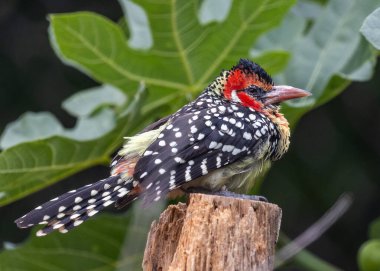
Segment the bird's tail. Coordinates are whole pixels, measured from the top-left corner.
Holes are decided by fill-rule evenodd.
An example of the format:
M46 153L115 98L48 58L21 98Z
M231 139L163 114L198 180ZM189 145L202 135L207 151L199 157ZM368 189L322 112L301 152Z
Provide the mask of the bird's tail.
M130 201L136 198L137 194L130 192L133 191L132 178L127 180L121 179L119 174L82 187L76 190L70 191L39 206L30 212L15 221L20 228L25 228L33 226L37 224L45 224L46 226L35 234L38 236L43 236L55 230L65 233L74 227L79 225L90 217L94 215L104 208L115 202L127 199Z

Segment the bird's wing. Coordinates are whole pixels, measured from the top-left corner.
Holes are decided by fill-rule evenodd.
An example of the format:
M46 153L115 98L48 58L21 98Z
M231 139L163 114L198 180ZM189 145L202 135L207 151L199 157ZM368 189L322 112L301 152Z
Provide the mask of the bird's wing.
M248 156L264 155L261 146L268 145L269 133L268 128L264 122L269 121L256 112L249 111L227 112L223 107L208 108L185 114L180 114L171 119L170 124L159 134L157 138L146 150L135 166L134 179L138 180L145 193L144 201L147 205L154 200L158 200L168 192L180 186L185 183L207 174L215 169L223 167Z

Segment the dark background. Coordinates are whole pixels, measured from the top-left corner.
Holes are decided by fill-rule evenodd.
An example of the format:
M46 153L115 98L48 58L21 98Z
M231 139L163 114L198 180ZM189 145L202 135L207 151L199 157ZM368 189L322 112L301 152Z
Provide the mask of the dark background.
M341 95L329 103L311 112L302 118L294 132L290 152L280 161L275 163L263 185L262 192L269 200L280 205L283 210L282 230L293 239L319 218L336 200L344 191L351 191L355 199L354 203L345 216L341 219L321 238L309 248L315 254L345 270L356 270L356 253L361 244L366 240L369 223L380 215L380 88L380 65L378 65L373 80L365 83L354 83ZM56 57L49 44L47 31L48 25L46 14L89 10L100 13L116 21L122 16L121 10L116 1L73 1L33 1L1 0L0 8L0 132L9 123L26 111L51 111L68 127L74 126L74 120L61 109L61 102L75 92L97 84L76 70L66 66ZM108 169L104 167L97 167L83 172L13 204L0 208L0 247L4 241L13 242L20 242L28 235L27 231L17 229L13 223L14 219L28 211L31 207L67 190L107 175Z

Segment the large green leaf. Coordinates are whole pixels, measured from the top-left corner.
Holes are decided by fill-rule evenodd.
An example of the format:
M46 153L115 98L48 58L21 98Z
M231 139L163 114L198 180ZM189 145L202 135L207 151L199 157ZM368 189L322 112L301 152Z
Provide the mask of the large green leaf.
M149 50L136 50L129 47L122 30L118 25L103 17L92 13L85 12L55 15L50 16L51 26L50 31L53 43L57 53L68 63L79 68L98 80L118 87L128 92L140 81L144 81L153 92L158 87L189 92L199 92L216 75L223 69L230 67L241 57L248 57L248 51L252 44L259 35L279 23L282 17L293 2L281 0L239 1L239 4L232 5L228 15L223 22L201 25L197 20L198 1L178 0L180 1L134 1L146 11L153 38L153 47Z
M378 4L378 0L368 0L365 5L361 0L332 0L326 6L311 28L303 38L297 42L293 49L293 56L287 69L285 70L283 83L292 84L310 91L314 94L310 98L310 102L314 102L322 96L326 87L333 76L341 72L354 54L359 46L362 45L359 30L364 19ZM289 103L292 105L302 105L308 102L303 101L294 101Z
M54 271L69 270L110 270L125 269L126 264L136 267L128 270L137 270L141 263L141 254L136 253L127 255L119 255L122 249L126 238L131 230L128 217L104 215L93 220L89 221L79 228L72 231L65 235L54 233L44 238L38 238L34 237L29 240L22 246L3 251L0 255L0 270Z
M86 168L96 165L108 163L110 155L121 142L127 132L137 132L145 123L138 115L140 111L142 99L142 93L140 92L129 106L124 115L116 120L116 124L111 131L92 140L74 140L73 137L82 137L86 135L78 131L83 130L88 130L93 133L102 122L97 121L91 125L84 123L78 125L80 128L75 128L70 131L72 138L63 137L64 133L57 135L46 137L46 133L41 139L18 144L3 151L0 155L0 206L11 202L47 186L55 182ZM17 133L17 130L11 129L8 133ZM35 128L32 125L31 130ZM109 125L109 123L103 125Z
M379 50L380 50L380 36L379 32L380 26L380 8L378 8L369 15L365 20L360 30L361 32L372 45Z

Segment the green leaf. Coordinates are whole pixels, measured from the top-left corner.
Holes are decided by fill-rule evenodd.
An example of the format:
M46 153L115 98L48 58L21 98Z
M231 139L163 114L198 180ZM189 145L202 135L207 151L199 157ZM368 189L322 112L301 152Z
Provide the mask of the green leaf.
M143 49L143 50L151 48L153 44L152 35L150 31L149 23L145 11L139 6L129 0L118 0L125 14L126 19L128 23L128 27L130 36L128 43L131 48L136 49Z
M3 251L0 255L0 270L19 270L40 271L47 270L51 271L58 270L118 270L118 268L125 270L126 264L136 267L128 270L137 270L141 263L141 254L136 253L125 255L119 255L124 245L124 241L131 229L128 225L130 220L126 217L106 215L102 215L82 225L81 227L71 231L65 235L57 233L53 233L43 238L33 237L20 247L16 247L10 250Z
M380 239L380 218L378 218L370 224L369 233L369 237L372 239Z
M36 113L28 112L21 116L19 119L12 123L8 124L0 140L0 144L3 149L6 149L21 143L28 142L41 139L45 139L54 136L60 136L76 140L91 140L102 136L113 129L115 126L115 116L113 111L109 109L104 109L93 116L79 118L76 125L73 129L65 129L51 113L47 112Z
M205 0L201 2L201 4L199 12L199 22L203 25L213 22L222 22L226 19L231 8L232 2L232 0Z
M101 164L107 164L109 160L109 156L121 142L124 136L128 133L135 133L146 123L138 115L140 111L142 101L144 97L142 89L130 105L124 115L118 119L114 128L106 134L93 140L81 141L71 139L60 136L55 136L30 142L21 143L5 150L0 155L0 192L2 196L0 199L0 206L4 205L45 187L55 182L86 168ZM95 120L96 123L81 123L76 130L72 131L72 136L80 137L81 133L77 130L86 130L91 133L110 125L111 121L105 121ZM152 113L152 118L156 115Z
M380 25L380 8L378 8L370 14L364 21L362 27L361 25L360 31L365 37L376 49L380 50L380 37L379 33Z
M292 101L286 104L292 107L308 106L316 102L323 96L327 86L333 76L344 72L356 52L360 51L359 47L362 46L359 30L360 26L366 15L378 5L378 0L368 0L364 6L361 0L333 0L323 7L323 11L315 21L311 28L296 44L292 49L292 58L283 76L279 78L279 83L294 85L312 92L313 96L307 99L303 99L298 101ZM351 67L353 70L358 71L359 67ZM363 61L359 61L358 64L362 65Z
M105 105L123 106L126 102L126 96L117 89L112 86L108 85L104 85L85 90L76 93L67 99L63 102L62 106L66 111L72 115L77 117L88 116L92 114L96 110Z
M377 55L375 51L368 42L366 42L364 38L361 37L359 45L354 53L339 73L340 76L349 80L358 81L366 81L370 79L373 75L375 64L376 66Z
M255 39L262 33L279 23L282 17L294 2L282 0L239 1L239 5L232 5L227 17L223 22L203 25L198 22L197 1L191 1L179 0L165 4L145 1L136 1L147 13L153 39L153 48L144 52L131 49L127 44L122 30L118 25L99 15L86 12L50 16L51 26L50 30L52 43L58 54L64 61L79 68L98 80L115 86L129 93L139 81L144 81L149 89L155 92L157 87L188 92L198 92L204 88L215 75L219 74L220 70L234 65L239 58L248 56L248 51Z
M255 57L253 57L253 60L259 64L261 66L270 74L276 74L284 70L286 67L290 58L290 54L286 51L282 50L278 50L276 51L267 51Z
M380 239L374 239L369 241L368 241L362 245L359 251L358 257L358 261L359 265L361 271L376 271L380 270Z
M35 113L31 112L27 112L20 116L19 119L14 122L9 123L5 129L1 137L0 142L0 148L5 149L17 144L28 141L32 141L37 139L44 138L63 133L64 129L63 127L55 117L55 116L48 112Z

